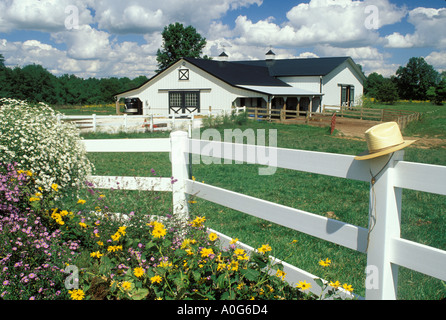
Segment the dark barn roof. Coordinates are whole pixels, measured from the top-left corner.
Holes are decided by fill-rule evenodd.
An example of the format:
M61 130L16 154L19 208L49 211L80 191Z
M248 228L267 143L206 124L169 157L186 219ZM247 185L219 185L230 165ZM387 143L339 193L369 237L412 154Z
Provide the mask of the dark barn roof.
M244 65L264 67L268 68L270 76L276 77L281 76L322 76L326 75L349 58L350 57L328 57L324 58L313 58L291 59L269 60L236 61L233 62Z
M271 76L267 67L254 65L242 64L231 62L210 60L193 58L183 58L185 60L225 82L234 86L238 85L267 86L283 86L288 87L291 86L282 81Z

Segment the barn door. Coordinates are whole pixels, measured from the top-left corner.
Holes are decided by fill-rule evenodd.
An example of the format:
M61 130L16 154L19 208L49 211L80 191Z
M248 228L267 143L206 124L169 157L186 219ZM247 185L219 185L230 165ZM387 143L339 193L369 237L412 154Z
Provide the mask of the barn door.
M183 114L196 112L200 113L200 96L199 91L170 91L169 94L169 114L173 113L178 114Z

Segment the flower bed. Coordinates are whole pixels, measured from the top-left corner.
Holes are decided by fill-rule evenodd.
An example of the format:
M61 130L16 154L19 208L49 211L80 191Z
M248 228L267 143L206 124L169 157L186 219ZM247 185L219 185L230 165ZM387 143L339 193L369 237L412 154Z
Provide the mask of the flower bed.
M208 299L212 300L237 299L299 299L315 299L314 295L308 292L309 284L303 281L293 287L284 281L285 274L281 265L272 263L267 253L273 249L266 243L250 254L237 246L238 239L233 239L228 250L221 250L218 237L215 233L207 233L206 217L196 217L187 222L178 221L170 215L156 219L152 215L132 212L119 216L108 213L103 194L95 190L88 190L93 197L87 200L79 199L73 208L57 208L62 203L55 200L60 187L53 184L51 192L44 195L31 193L33 181L32 174L17 169L12 165L1 164L0 221L0 298L5 299L55 299L92 300L103 299L118 300L133 299Z

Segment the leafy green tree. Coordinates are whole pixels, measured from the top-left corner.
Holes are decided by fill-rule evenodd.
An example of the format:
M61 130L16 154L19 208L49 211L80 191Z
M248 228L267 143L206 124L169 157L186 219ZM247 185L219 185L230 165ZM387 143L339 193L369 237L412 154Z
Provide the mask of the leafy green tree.
M446 80L444 77L441 82L437 85L436 86L432 86L428 89L427 94L428 99L433 103L437 105L441 105L444 103L442 102L446 100Z
M185 27L180 23L177 22L165 27L162 33L163 41L162 47L157 52L158 72L163 70L181 58L185 57L200 58L202 51L206 44L206 39L199 34L194 27L190 26Z
M372 72L367 78L364 84L364 93L367 97L371 97L375 98L377 97L377 93L379 86L383 83L385 79L382 75L375 72Z
M384 79L378 86L376 92L376 98L381 102L392 104L396 101L398 100L398 93L397 86L389 79Z
M412 57L405 67L399 67L396 73L396 81L400 98L404 99L425 100L427 99L427 91L431 86L435 86L439 79L439 74L434 68L425 61L423 57Z

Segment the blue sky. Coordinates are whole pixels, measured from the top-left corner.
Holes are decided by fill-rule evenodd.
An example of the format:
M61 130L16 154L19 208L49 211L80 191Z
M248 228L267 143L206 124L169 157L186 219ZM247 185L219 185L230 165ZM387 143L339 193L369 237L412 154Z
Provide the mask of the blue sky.
M156 52L162 43L161 33L165 25L176 22L194 26L208 41L203 53L215 57L224 50L232 60L263 59L265 52L272 48L278 58L300 58L334 56L350 56L362 66L366 74L377 72L386 76L393 75L399 66L406 64L410 57L421 56L439 71L446 71L446 0L413 1L387 0L319 0L293 1L263 0L159 0L1 0L0 5L0 52L5 58L7 67L22 66L32 63L40 64L56 75L68 73L83 77L135 77L139 75L152 76L156 67Z

